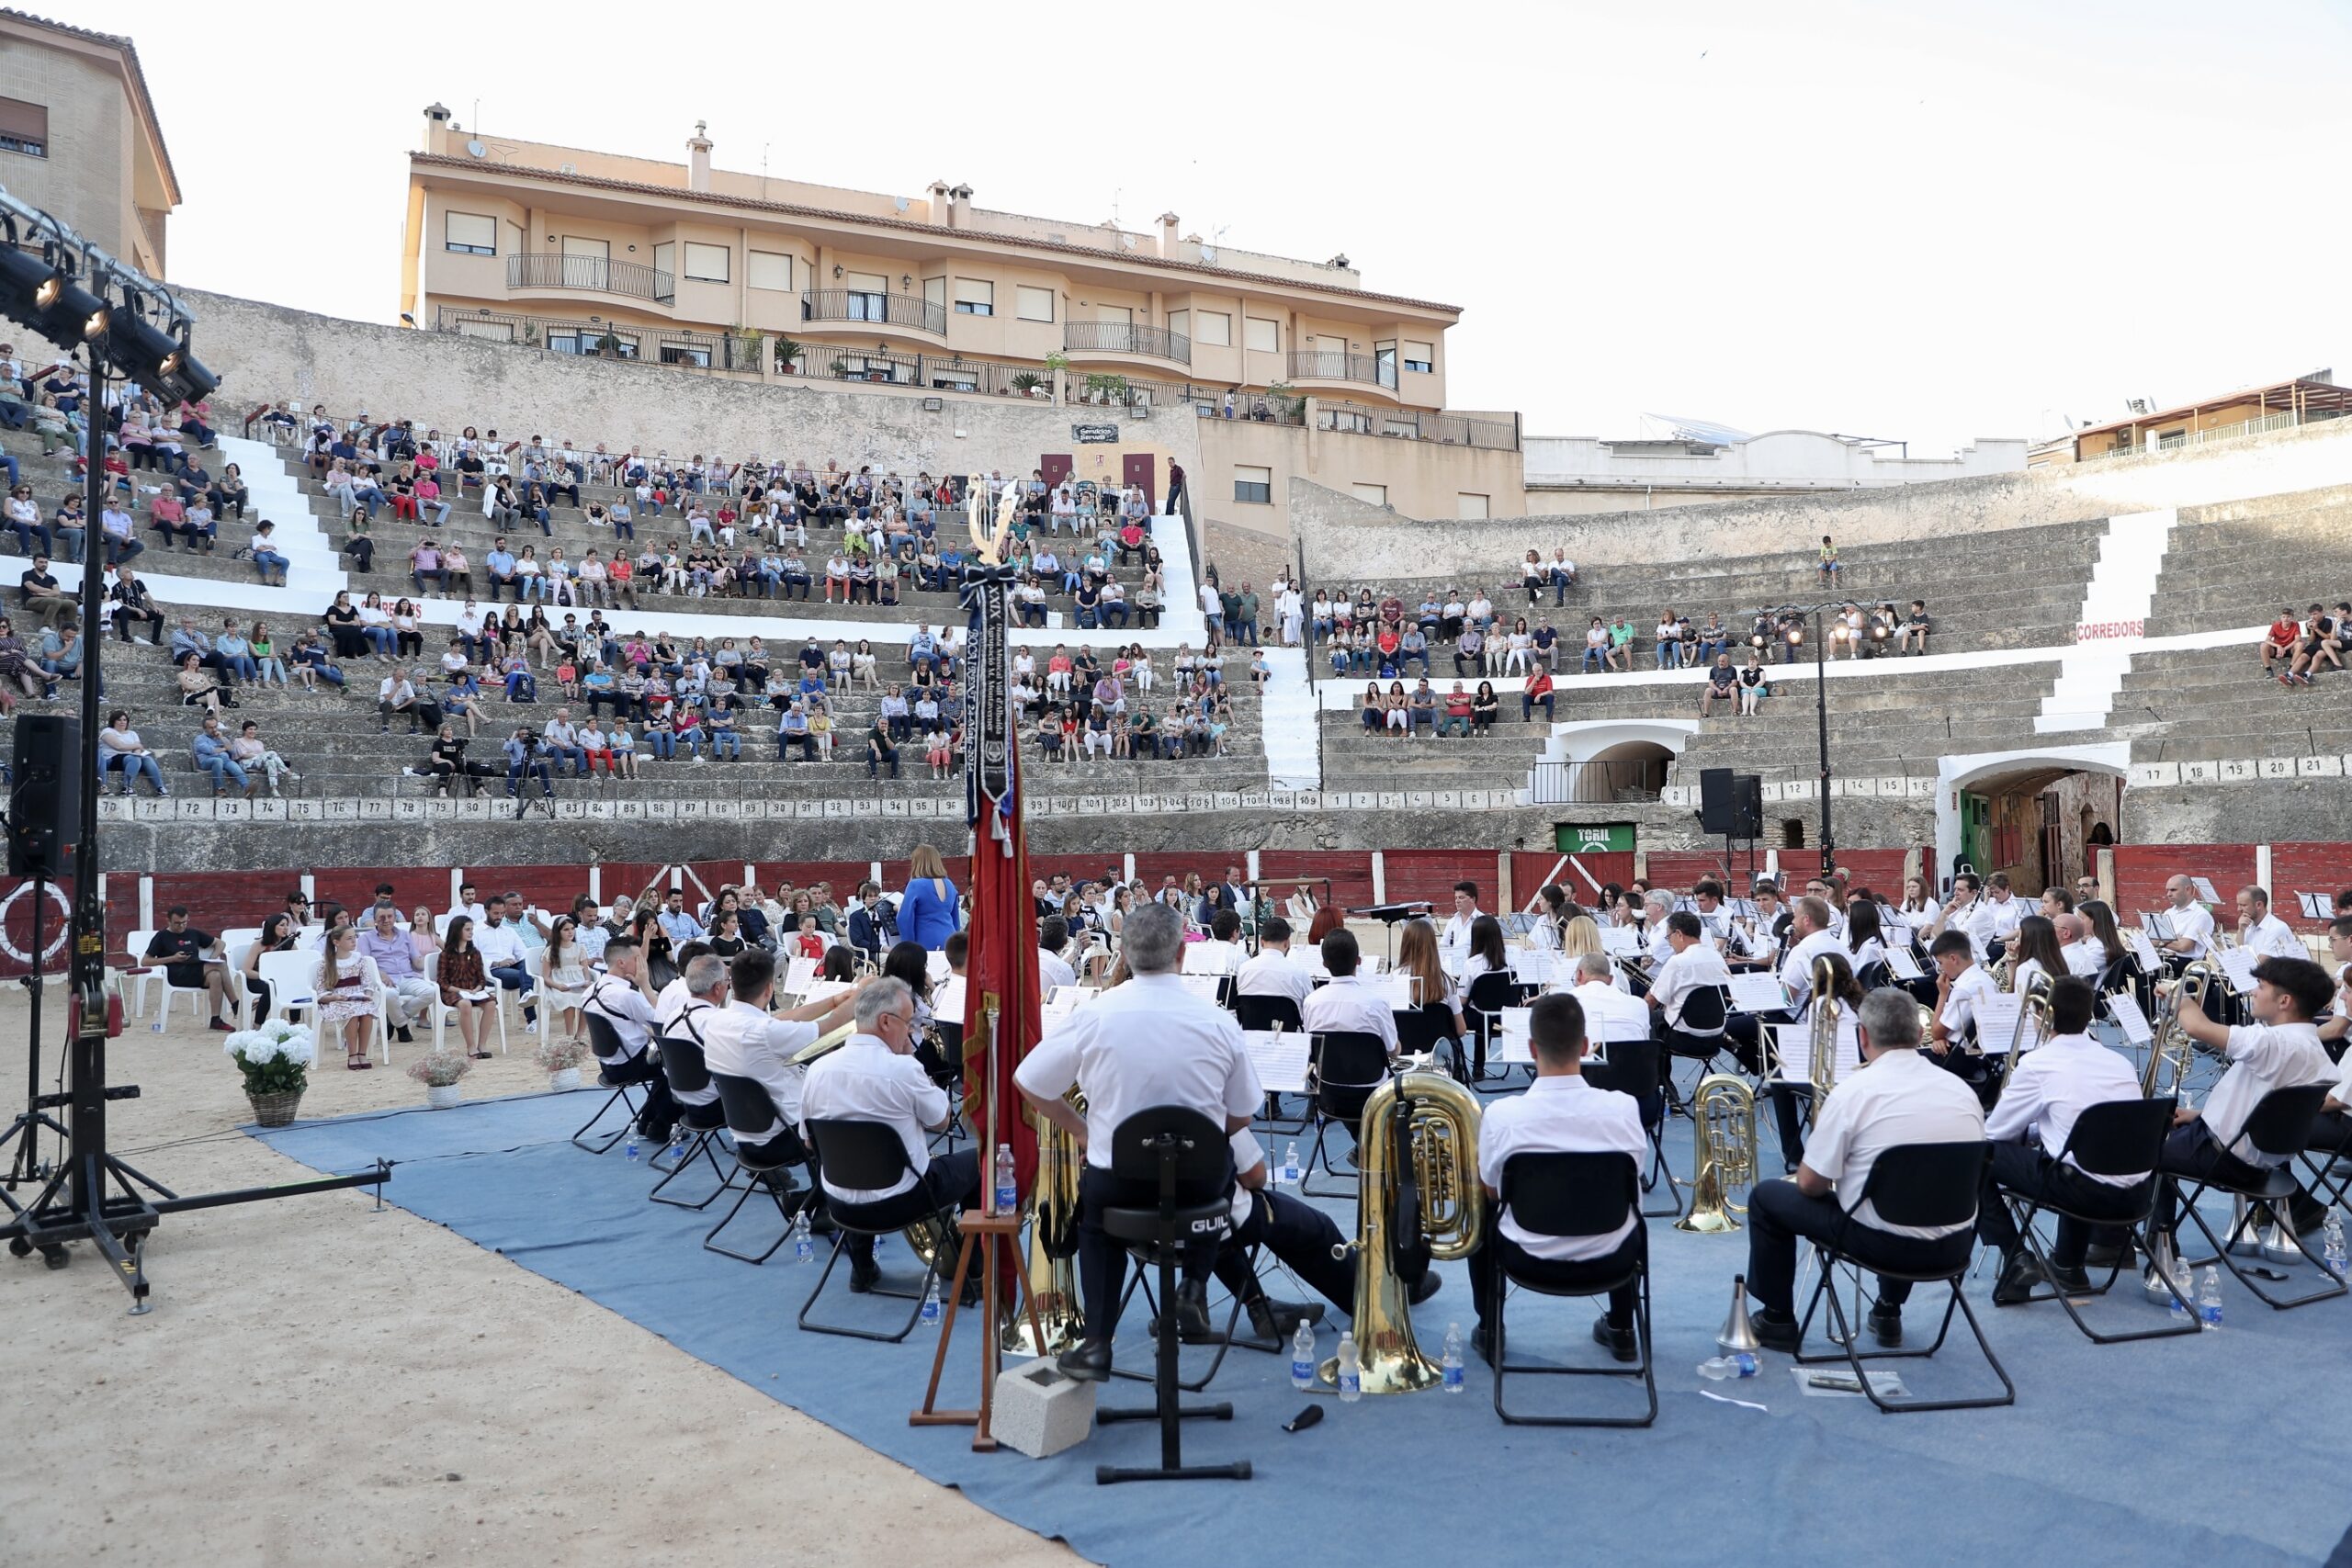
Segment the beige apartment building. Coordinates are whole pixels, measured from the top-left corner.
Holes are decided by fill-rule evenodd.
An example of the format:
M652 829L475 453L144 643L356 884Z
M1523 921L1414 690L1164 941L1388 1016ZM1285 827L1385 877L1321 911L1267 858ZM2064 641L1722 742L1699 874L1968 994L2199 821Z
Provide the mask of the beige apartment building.
M19 200L47 211L123 261L158 280L165 276L167 218L180 201L179 186L131 40L0 8L0 185Z
M1055 400L1112 419L1201 418L1204 473L1189 476L1197 521L1286 539L1285 494L1295 476L1423 517L1518 514L1524 509L1516 416L1447 409L1446 336L1462 313L1456 306L1368 290L1344 255L1312 263L1205 243L1169 212L1150 231L1043 219L977 207L970 186L938 181L910 196L862 192L714 167L714 143L698 124L679 164L469 133L433 105L410 165L400 309L406 323L550 353L622 358L731 376L901 388L926 396Z

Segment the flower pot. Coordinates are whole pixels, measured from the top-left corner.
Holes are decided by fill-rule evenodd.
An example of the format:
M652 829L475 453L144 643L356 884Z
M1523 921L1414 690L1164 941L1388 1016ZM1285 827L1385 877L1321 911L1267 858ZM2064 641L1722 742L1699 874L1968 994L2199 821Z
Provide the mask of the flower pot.
M581 1085L581 1069L576 1066L559 1070L550 1074L549 1080L550 1089L556 1091L577 1089Z
M441 1109L453 1107L460 1103L462 1097L462 1086L458 1084L426 1086L426 1102L429 1108Z
M248 1089L247 1096L256 1124L267 1128L283 1127L291 1124L296 1119L304 1090L297 1089L289 1091L257 1093Z

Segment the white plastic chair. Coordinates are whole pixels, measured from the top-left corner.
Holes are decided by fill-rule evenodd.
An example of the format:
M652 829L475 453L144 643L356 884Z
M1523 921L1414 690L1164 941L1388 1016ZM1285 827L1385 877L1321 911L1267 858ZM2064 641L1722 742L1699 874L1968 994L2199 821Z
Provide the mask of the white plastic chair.
M159 972L148 965L145 954L154 933L152 929L131 931L126 939L124 950L133 967L126 969L125 976L134 987L131 1008L132 1017L143 1016L149 981L159 977Z
M298 951L263 953L257 966L261 979L270 986L274 1009L290 1018L296 1010L311 1013L309 1021L322 1058L336 1043L326 1040L319 1023L316 983L322 960L318 951ZM383 1001L379 995L370 1053L379 1055L390 1066L390 1037Z
M491 1011L496 1021L501 1054L505 1054L508 1048L503 1007L500 1000L503 988L492 981L479 992L468 993L469 1000L492 1002ZM451 1005L441 1001L437 990L432 1007L434 1032L434 1052L443 1051L447 1027L454 1020L456 1009ZM435 953L425 962L426 978L437 984L437 972L440 954Z

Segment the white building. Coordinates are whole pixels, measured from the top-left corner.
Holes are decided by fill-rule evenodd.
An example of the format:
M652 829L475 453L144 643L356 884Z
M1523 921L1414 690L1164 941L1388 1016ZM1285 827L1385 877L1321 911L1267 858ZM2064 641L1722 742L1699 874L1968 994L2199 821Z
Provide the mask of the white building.
M1698 422L1668 420L1673 429L1663 436L1616 440L1585 437L1525 437L1524 451L1527 511L1532 514L1601 513L1792 494L1816 493L2024 471L2029 444L2025 439L1983 439L1948 457L1910 457L1905 444L1797 429L1753 434Z

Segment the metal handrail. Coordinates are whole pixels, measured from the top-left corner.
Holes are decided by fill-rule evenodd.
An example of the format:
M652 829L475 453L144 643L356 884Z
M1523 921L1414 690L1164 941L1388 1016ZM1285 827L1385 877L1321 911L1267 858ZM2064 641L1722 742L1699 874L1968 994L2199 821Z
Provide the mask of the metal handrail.
M588 289L651 299L664 304L674 299L673 275L641 264L588 255L516 254L506 256L508 288Z
M1063 348L1069 352L1106 352L1134 354L1164 359L1189 366L1191 362L1191 341L1187 335L1166 329L1136 325L1131 322L1072 321L1065 323Z
M802 297L802 320L808 321L855 321L902 327L944 337L946 331L945 306L919 296L833 288L808 290Z
M1397 384L1394 363L1384 365L1378 356L1337 351L1293 350L1287 355L1288 376L1295 380L1301 378L1361 382L1394 389Z

